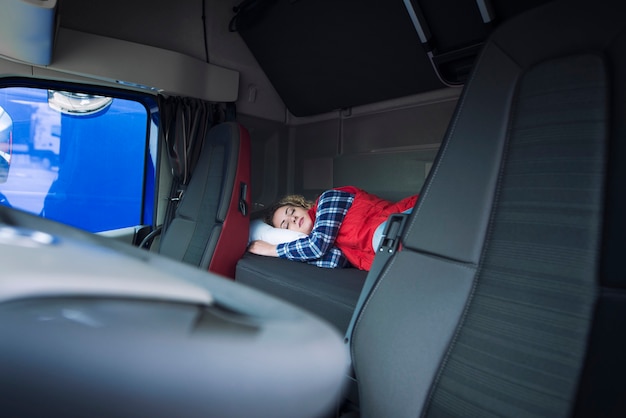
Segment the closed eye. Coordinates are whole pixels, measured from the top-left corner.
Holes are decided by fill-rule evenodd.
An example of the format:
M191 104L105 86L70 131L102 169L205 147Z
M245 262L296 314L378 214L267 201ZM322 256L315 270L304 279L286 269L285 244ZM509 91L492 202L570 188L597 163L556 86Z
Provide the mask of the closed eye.
M288 218L292 216L295 212L295 208L291 207L293 208L286 208L285 212L286 218L281 223L280 227L284 229L289 229L289 226L291 223Z
M286 209L285 207L285 217L281 222L279 226L279 228L284 229L288 229L289 225L288 217L290 216L289 212L291 208L287 207ZM290 213L293 214L293 211Z

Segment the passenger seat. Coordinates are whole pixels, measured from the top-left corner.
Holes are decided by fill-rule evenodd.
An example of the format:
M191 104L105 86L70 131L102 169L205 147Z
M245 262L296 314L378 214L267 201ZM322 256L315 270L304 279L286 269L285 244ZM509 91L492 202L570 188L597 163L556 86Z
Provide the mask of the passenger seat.
M247 246L249 230L250 180L250 139L248 131L236 122L225 122L212 127L208 132L198 161L186 190L177 207L174 217L161 238L159 252L171 258L206 269L234 280L236 263L244 255Z

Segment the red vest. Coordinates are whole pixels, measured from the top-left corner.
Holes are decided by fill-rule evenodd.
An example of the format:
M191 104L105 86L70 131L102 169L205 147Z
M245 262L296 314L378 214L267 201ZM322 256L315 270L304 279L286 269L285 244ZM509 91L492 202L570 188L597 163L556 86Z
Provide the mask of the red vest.
M414 207L418 197L417 195L411 196L395 203L383 199L352 186L335 188L355 195L354 200L341 225L334 245L341 250L351 264L358 269L369 271L376 253L372 247L372 240L375 229L388 218L390 214L399 213ZM317 206L317 201L310 213L314 216Z

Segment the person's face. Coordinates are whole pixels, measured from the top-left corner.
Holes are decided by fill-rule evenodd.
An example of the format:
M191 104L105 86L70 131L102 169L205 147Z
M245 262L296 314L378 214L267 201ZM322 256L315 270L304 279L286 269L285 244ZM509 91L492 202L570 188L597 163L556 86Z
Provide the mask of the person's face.
M313 223L308 214L307 210L298 206L286 205L280 207L275 211L272 220L273 227L292 230L309 235L313 228Z

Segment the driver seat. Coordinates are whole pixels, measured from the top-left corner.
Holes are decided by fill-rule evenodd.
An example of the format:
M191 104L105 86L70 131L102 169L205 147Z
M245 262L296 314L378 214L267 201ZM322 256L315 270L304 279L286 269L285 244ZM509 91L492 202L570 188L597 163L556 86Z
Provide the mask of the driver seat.
M402 237L402 249L385 265L357 317L351 339L351 354L358 391L358 416L369 417L497 416L501 417L626 416L626 265L623 261L626 224L626 17L623 0L568 0L552 2L501 25L487 42L464 91L436 161Z

